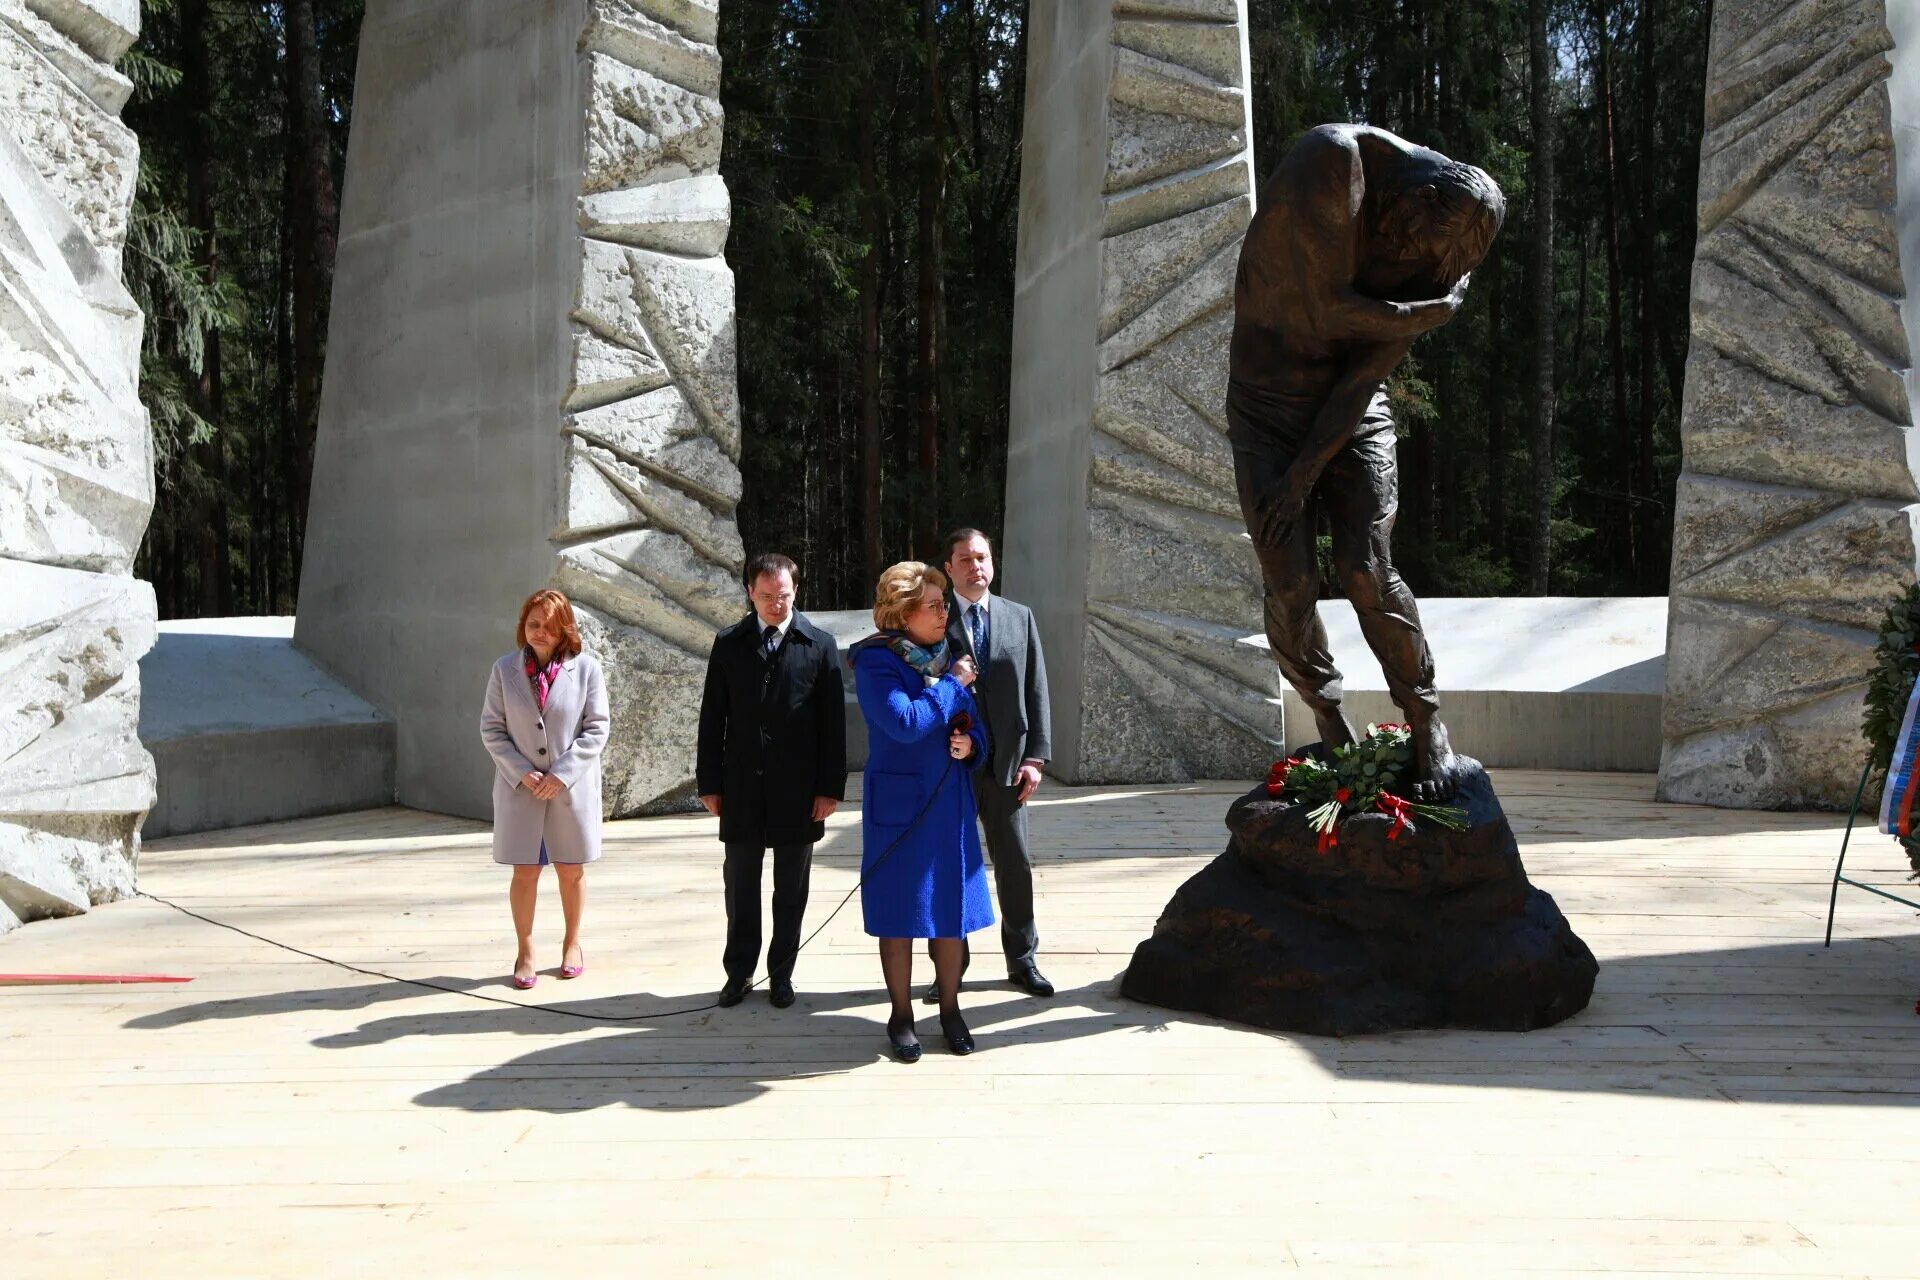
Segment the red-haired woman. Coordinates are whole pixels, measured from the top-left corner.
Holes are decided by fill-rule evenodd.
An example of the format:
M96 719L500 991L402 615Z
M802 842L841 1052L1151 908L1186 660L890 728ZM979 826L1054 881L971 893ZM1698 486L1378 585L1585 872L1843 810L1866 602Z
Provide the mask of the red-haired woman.
M601 855L601 754L609 735L608 701L599 663L584 651L570 603L562 592L550 589L535 592L521 605L515 648L492 667L480 726L482 738L495 764L493 858L514 868L509 897L518 946L512 980L515 987L529 990L537 981L531 936L541 868L551 862L558 876L565 927L560 978L577 978L585 968L580 936L584 866Z

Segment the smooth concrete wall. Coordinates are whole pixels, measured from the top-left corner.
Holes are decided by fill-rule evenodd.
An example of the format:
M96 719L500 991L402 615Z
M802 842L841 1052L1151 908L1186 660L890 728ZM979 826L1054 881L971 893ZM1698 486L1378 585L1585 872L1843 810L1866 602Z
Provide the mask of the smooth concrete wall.
M158 776L156 800L141 831L143 840L383 807L394 802L394 724L384 719L359 725L321 725L200 735L148 743Z
M1650 772L1659 767L1668 606L1664 597L1529 598L1431 598L1419 602L1422 619L1434 657L1443 719L1456 749L1493 767ZM1355 725L1405 719L1386 692L1385 678L1362 637L1350 604L1324 600L1320 606L1334 656L1345 677L1347 715ZM1313 717L1290 687L1284 695L1288 750L1296 750L1316 738ZM1264 649L1264 639L1248 638Z
M1096 388L1104 181L1107 161L1107 102L1112 64L1110 4L1034 4L1028 17L1026 93L1015 284L1014 361L1011 389L1005 525L1001 551L1005 591L1034 609L1055 688L1079 690L1083 684L1089 553L1087 494L1092 462L1091 422ZM1078 704L1054 707L1053 742L1056 765L1067 777L1078 774L1082 724Z
M1660 761L1662 697L1658 692L1649 693L1454 689L1443 692L1442 717L1453 736L1455 749L1492 768L1552 769L1578 771L1656 772ZM1357 690L1347 696L1344 706L1357 729L1370 722L1399 722L1405 718L1385 691ZM1291 688L1283 695L1288 727L1308 726L1304 734L1290 734L1286 749L1292 753L1315 739L1312 715Z
M561 455L553 424L569 383L570 335L565 321L578 275L575 200L580 187L582 94L576 45L585 20L585 0L370 0L363 30L296 638L299 647L397 721L397 796L408 806L475 817L487 815L489 776L478 740L477 721L489 665L512 645L517 605L551 575Z

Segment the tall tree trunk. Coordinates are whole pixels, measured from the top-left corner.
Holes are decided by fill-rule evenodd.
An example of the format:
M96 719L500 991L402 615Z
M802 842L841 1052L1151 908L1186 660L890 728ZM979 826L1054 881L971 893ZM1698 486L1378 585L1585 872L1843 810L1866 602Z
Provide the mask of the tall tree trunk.
M339 204L332 171L332 150L320 69L313 0L285 0L287 138L291 152L295 395L296 474L291 478L295 574L304 540L318 415L325 334L337 242Z
M922 555L933 556L939 535L940 507L944 491L940 473L940 415L939 411L941 276L946 161L935 0L921 0L920 12L924 65L922 91L925 123L918 206L917 377L916 424L918 473L921 490L914 538Z
M1654 52L1656 0L1642 0L1638 50L1640 83L1638 217L1640 225L1641 267L1637 283L1638 413L1634 473L1635 491L1648 500L1636 508L1639 546L1654 548L1658 509L1654 503L1655 346L1651 320L1650 289L1657 249L1652 203L1653 182L1657 167L1655 132L1657 89ZM1669 566L1664 559L1642 566L1636 590L1663 594Z
M274 476L272 491L275 495L269 525L273 533L270 541L267 613L292 613L297 603L293 588L299 569L295 547L294 506L290 490L299 471L294 392L292 324L292 156L290 147L285 154L283 168L281 226L274 321L276 378L276 456L261 465Z
M1462 495L1458 476L1461 447L1460 425L1456 420L1459 352L1468 337L1465 324L1449 327L1439 347L1434 383L1436 412L1428 446L1432 453L1432 501L1436 508L1436 535L1441 539L1454 542L1461 534ZM1455 47L1457 5L1445 4L1433 25L1440 34L1432 49L1432 78L1437 101L1436 119L1443 150L1459 155L1463 140L1458 120L1459 93Z
M202 360L190 397L194 409L212 428L208 438L190 446L193 535L197 573L194 616L216 616L223 611L223 585L226 579L225 498L226 478L221 436L223 403L219 330L210 326L201 334ZM208 52L210 45L207 0L181 0L181 94L184 107L184 143L188 224L196 234L195 264L204 285L211 287L219 274L217 224L213 203L216 178L212 143L208 135L214 96ZM176 477L187 479L188 467L177 468Z
M1608 277L1607 343L1612 397L1611 440L1620 448L1630 439L1627 418L1626 363L1623 329L1617 150L1610 13L1614 0L1593 0L1592 8L1598 56L1596 84L1601 122L1604 189L1603 221ZM1622 514L1630 573L1637 579L1642 551L1637 539L1636 504L1630 500ZM1630 470L1629 499L1643 495Z
M862 489L862 536L865 581L870 589L884 567L881 506L882 448L880 388L880 335L881 271L885 237L884 216L876 166L877 139L874 118L878 110L876 68L870 67L860 96L859 167L863 228L868 244L860 269L859 301L861 330L860 379L860 450L863 466Z
M1487 387L1488 409L1487 443L1488 497L1488 542L1497 561L1509 564L1511 560L1508 544L1506 464L1507 442L1507 400L1506 337L1503 331L1504 252L1495 252L1490 263L1492 271L1489 310L1489 358Z
M819 565L813 574L816 585L813 596L818 607L847 596L846 550L851 540L848 516L847 466L848 442L845 437L842 378L844 367L839 351L827 349L822 367L822 403L826 413L830 463L828 478L830 519L827 544L816 556Z
M1544 596L1551 590L1553 494L1555 477L1553 425L1554 405L1554 171L1552 101L1552 50L1548 38L1549 0L1528 0L1530 69L1531 179L1533 214L1532 276L1529 318L1534 340L1529 388L1532 524L1528 563L1530 593Z

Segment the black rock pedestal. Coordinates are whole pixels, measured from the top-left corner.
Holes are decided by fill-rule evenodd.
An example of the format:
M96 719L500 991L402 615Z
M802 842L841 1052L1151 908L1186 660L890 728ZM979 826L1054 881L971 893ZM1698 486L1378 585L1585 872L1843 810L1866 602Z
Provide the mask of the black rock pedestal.
M1184 884L1165 908L1152 937L1138 946L1120 989L1129 998L1268 1028L1335 1036L1416 1028L1456 1028L1523 1031L1556 1024L1587 1006L1597 974L1597 962L1549 896L1528 882L1510 826L1481 765L1461 757L1460 804L1471 824L1457 833L1427 822L1389 842L1387 816L1364 813L1341 824L1338 845L1322 855L1303 806L1271 799L1262 785L1233 804L1225 821L1233 836L1226 852Z

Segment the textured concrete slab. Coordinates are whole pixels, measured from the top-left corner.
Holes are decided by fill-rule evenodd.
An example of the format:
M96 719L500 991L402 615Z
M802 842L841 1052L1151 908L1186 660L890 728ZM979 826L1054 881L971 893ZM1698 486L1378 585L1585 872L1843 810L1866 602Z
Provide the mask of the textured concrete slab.
M129 48L139 33L141 13L139 0L26 0L27 7L52 24L102 64L113 63Z
M1279 675L1270 660L1238 643L1259 625L1259 573L1239 519L1223 422L1234 264L1254 204L1245 4L1239 0L1199 4L1035 5L1029 18L1003 578L1010 594L1033 607L1047 648L1050 684L1060 692L1053 733L1059 774L1077 782L1164 781L1255 774L1281 746Z
M142 316L121 282L121 248L138 166L138 141L117 116L131 83L110 65L138 31L138 0L0 0L0 934L26 921L80 912L134 892L141 817L153 799L153 763L135 735L141 689L137 661L154 641L155 602L151 587L129 576L153 500L151 441L137 389Z
M1880 615L1914 580L1920 560L1920 491L1913 455L1913 298L1920 269L1920 7L1907 0L1781 5L1768 0L1723 0L1713 9L1699 191L1699 239L1692 280L1691 335L1681 422L1683 468L1676 490L1671 655L1660 788L1663 799L1740 807L1847 806L1865 757L1858 726Z

